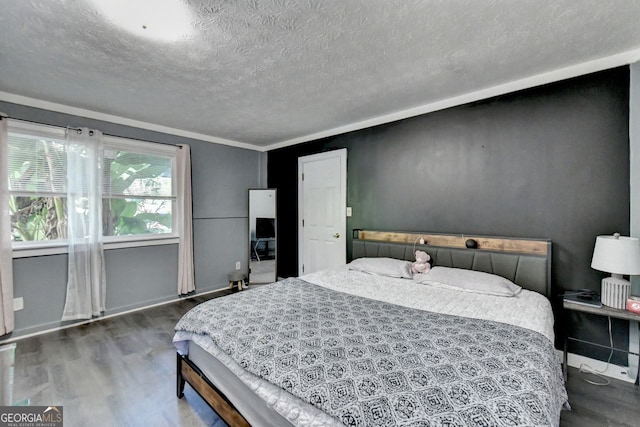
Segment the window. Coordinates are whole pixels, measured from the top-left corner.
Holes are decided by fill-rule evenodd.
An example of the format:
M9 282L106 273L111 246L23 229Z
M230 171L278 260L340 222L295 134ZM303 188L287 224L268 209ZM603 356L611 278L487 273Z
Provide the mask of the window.
M12 242L45 241L66 239L66 154L64 132L38 132L38 129L14 130L10 128L8 135L9 206L11 217Z
M105 245L132 246L144 244L157 244L160 239L176 239L176 184L174 176L176 147L115 137L104 136L104 149L102 155L103 232ZM8 136L9 170L9 202L13 247L18 250L66 245L66 167L67 163L65 129L10 120Z
M133 147L125 141L106 137L103 159L103 233L105 237L128 236L143 236L171 234L175 228L173 222L176 203L175 187L173 177L175 152L171 157L148 146Z

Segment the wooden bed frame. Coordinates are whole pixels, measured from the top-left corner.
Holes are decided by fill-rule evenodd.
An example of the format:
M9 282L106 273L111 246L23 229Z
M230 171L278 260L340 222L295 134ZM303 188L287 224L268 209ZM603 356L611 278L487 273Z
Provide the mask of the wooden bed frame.
M233 405L209 380L191 360L185 355L177 352L177 398L183 398L185 383L189 383L191 386L228 425L232 427L250 427L250 425L246 420L236 409Z
M367 256L389 256L394 258L409 259L415 249L423 249L435 255L440 250L446 250L448 261L442 265L457 267L456 263L462 262L461 268L487 270L486 263L476 263L475 259L492 254L509 254L531 258L539 258L545 271L546 277L532 287L523 286L524 288L537 291L548 297L551 295L551 241L546 239L529 239L498 237L411 232L399 232L354 230L353 240L364 244L359 250L362 254L354 254L354 257L363 256L368 244L374 248L375 253ZM245 427L250 425L229 400L202 372L188 356L177 352L177 398L183 398L185 383L189 384L230 427ZM474 248L467 248L467 240L472 240L476 243ZM471 258L455 254L473 254ZM441 265L436 257L435 264ZM492 267L492 259L487 261ZM519 258L515 264L521 264ZM424 244L420 243L423 238Z

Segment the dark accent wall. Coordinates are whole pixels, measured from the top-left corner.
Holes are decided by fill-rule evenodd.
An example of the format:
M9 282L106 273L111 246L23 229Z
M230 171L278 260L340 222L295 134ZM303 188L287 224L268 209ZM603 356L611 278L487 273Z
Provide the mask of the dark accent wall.
M417 117L268 152L268 185L278 189L279 234L278 239L278 271L281 276L297 275L297 157L337 148L348 148L348 206L353 207L353 216L348 219L348 228L439 232L538 238L550 238L553 242L552 278L556 294L563 290L587 288L599 290L603 274L589 268L596 235L617 232L629 235L629 68L623 67L510 94ZM574 335L608 343L607 327L600 320L581 316L563 319L558 309L557 325L568 327ZM609 352L575 346L571 351L605 359ZM616 322L616 340L622 346L626 345L626 322Z
M4 102L0 102L0 110L13 118L56 126L85 126L101 130L106 134L166 144L189 144L191 148L192 164L194 254L196 294L228 286L228 273L234 270L236 261L241 261L245 273L248 257L248 189L263 187L266 181L264 167L266 155L260 152L217 144L96 120ZM106 315L177 299L177 244L105 250L107 286ZM67 268L67 254L60 255L14 259L14 297L24 297L24 309L15 313L16 329L11 338L59 326L66 294Z

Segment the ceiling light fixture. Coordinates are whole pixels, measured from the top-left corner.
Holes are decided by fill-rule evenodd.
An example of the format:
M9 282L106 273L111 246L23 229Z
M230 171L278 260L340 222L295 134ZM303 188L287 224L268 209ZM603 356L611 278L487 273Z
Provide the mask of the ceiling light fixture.
M90 0L99 12L116 25L136 35L164 42L173 42L187 38L192 34L191 13L190 8L180 0Z

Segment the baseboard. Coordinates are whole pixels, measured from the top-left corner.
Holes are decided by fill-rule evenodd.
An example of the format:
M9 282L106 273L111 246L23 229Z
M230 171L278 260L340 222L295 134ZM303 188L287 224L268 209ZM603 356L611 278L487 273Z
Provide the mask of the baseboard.
M628 367L620 366L609 363L607 367L607 362L594 359L572 353L568 353L568 361L567 362L568 366L580 369L581 365L587 370L596 371L605 371L597 373L606 377L631 383L635 383L635 377L632 377L633 371L630 375L630 368ZM562 351L558 350L560 360L562 360Z
M187 296L174 296L163 299L164 298L149 301L143 305L137 306L136 305L121 307L107 310L105 315L91 319L74 321L70 323L62 325L60 322L46 323L19 330L14 330L8 338L4 339L0 339L0 345L15 342L24 339L52 332L58 331L107 319L127 314L172 303L182 300L217 292L223 291L228 289L228 285L223 285L223 287L206 289Z

